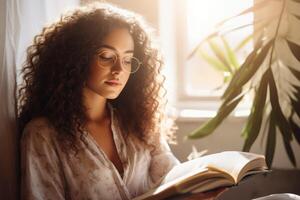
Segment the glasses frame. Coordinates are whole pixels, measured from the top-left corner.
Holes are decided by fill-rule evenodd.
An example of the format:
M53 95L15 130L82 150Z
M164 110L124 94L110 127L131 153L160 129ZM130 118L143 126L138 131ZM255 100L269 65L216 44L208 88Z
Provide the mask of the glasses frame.
M101 51L102 50L98 51L97 56L96 54L97 58L98 62L99 62L99 66L104 69L112 68L117 63L118 59L121 61L121 66L123 70L131 74L136 73L139 69L141 67L142 63L139 59L133 56L125 56L121 58L121 57L116 51L112 50L103 50ZM108 66L104 66L100 64L100 55L106 52L112 53L114 54L116 59L114 59L114 63L113 64ZM124 66L125 65L124 63L124 59L130 57L130 59L133 59L137 61L137 67L133 72L132 70L128 71Z

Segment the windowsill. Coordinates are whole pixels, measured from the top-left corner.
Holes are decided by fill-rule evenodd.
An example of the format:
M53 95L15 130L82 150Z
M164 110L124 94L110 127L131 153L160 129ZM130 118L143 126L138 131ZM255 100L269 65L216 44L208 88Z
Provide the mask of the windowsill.
M175 112L176 120L179 122L193 122L206 121L214 117L217 113L219 106L220 108L220 103L212 102L179 102L175 107L173 111L174 114ZM249 116L250 112L250 106L248 105L242 104L244 105L238 105L238 107L231 113L229 115L226 119L232 121L243 121Z
M216 115L214 115L208 114L210 115L201 114L198 116L193 115L189 115L185 114L186 115L178 115L177 119L175 119L179 122L199 122L206 121L212 118L212 117ZM237 121L243 121L249 116L247 115L241 115L231 114L224 120ZM198 110L192 110L199 113L214 112L216 113L216 111Z

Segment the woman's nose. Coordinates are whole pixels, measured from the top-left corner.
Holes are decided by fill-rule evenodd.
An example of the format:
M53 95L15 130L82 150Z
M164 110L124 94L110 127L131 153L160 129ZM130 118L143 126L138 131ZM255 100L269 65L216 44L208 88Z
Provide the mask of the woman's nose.
M115 63L112 67L112 71L115 72L121 72L123 70L122 63L121 59L119 58L118 58Z

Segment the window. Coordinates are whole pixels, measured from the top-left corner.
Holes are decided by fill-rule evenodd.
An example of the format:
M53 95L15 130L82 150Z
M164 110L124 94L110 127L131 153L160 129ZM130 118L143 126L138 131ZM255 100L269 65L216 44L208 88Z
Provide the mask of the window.
M187 59L189 55L199 42L214 30L215 25L219 22L227 18L239 13L249 7L253 4L253 0L211 0L207 1L199 0L165 0L160 2L161 13L160 22L160 31L162 47L165 58L166 67L165 74L167 77L166 85L172 104L179 108L181 116L192 117L210 117L215 115L216 110L220 104L220 97L224 90L224 86L223 82L229 72L214 69L211 65L200 56L195 55L191 59ZM224 37L231 48L234 49L247 36L253 33L253 26L249 27L227 34ZM245 24L245 22L253 23L253 16L249 14L238 18L238 20L233 20L226 24L226 28L234 27L241 23ZM250 41L243 49L236 54L238 63L241 64L247 55L252 49L252 44ZM245 100L240 107L245 109L237 109L236 115L246 115L248 111L244 111L249 109L249 98L246 97ZM212 57L214 53L210 50L208 45L203 45L203 51ZM218 45L222 48L220 41L216 41Z

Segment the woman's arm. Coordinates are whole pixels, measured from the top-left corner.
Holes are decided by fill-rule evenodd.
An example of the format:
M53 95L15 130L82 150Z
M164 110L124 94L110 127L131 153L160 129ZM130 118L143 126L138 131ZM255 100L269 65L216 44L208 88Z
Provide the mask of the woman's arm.
M153 186L155 186L161 182L163 177L176 165L180 163L178 160L171 151L167 143L164 139L161 139L160 143L160 147L158 151L154 151L151 162L150 171L151 179L152 177ZM211 200L218 199L216 198L228 189L226 188L218 188L220 189L213 190L206 192L192 194L190 193L182 195L179 195L177 199L177 197L170 198L170 200Z
M154 186L161 182L162 178L176 165L180 163L179 161L174 155L171 151L169 146L164 138L161 138L156 150L154 150L151 154L150 173L152 184Z
M55 200L65 199L64 184L63 174L58 156L53 142L51 139L51 133L53 135L53 129L42 120L34 120L29 123L24 130L21 142L21 199L57 199Z

